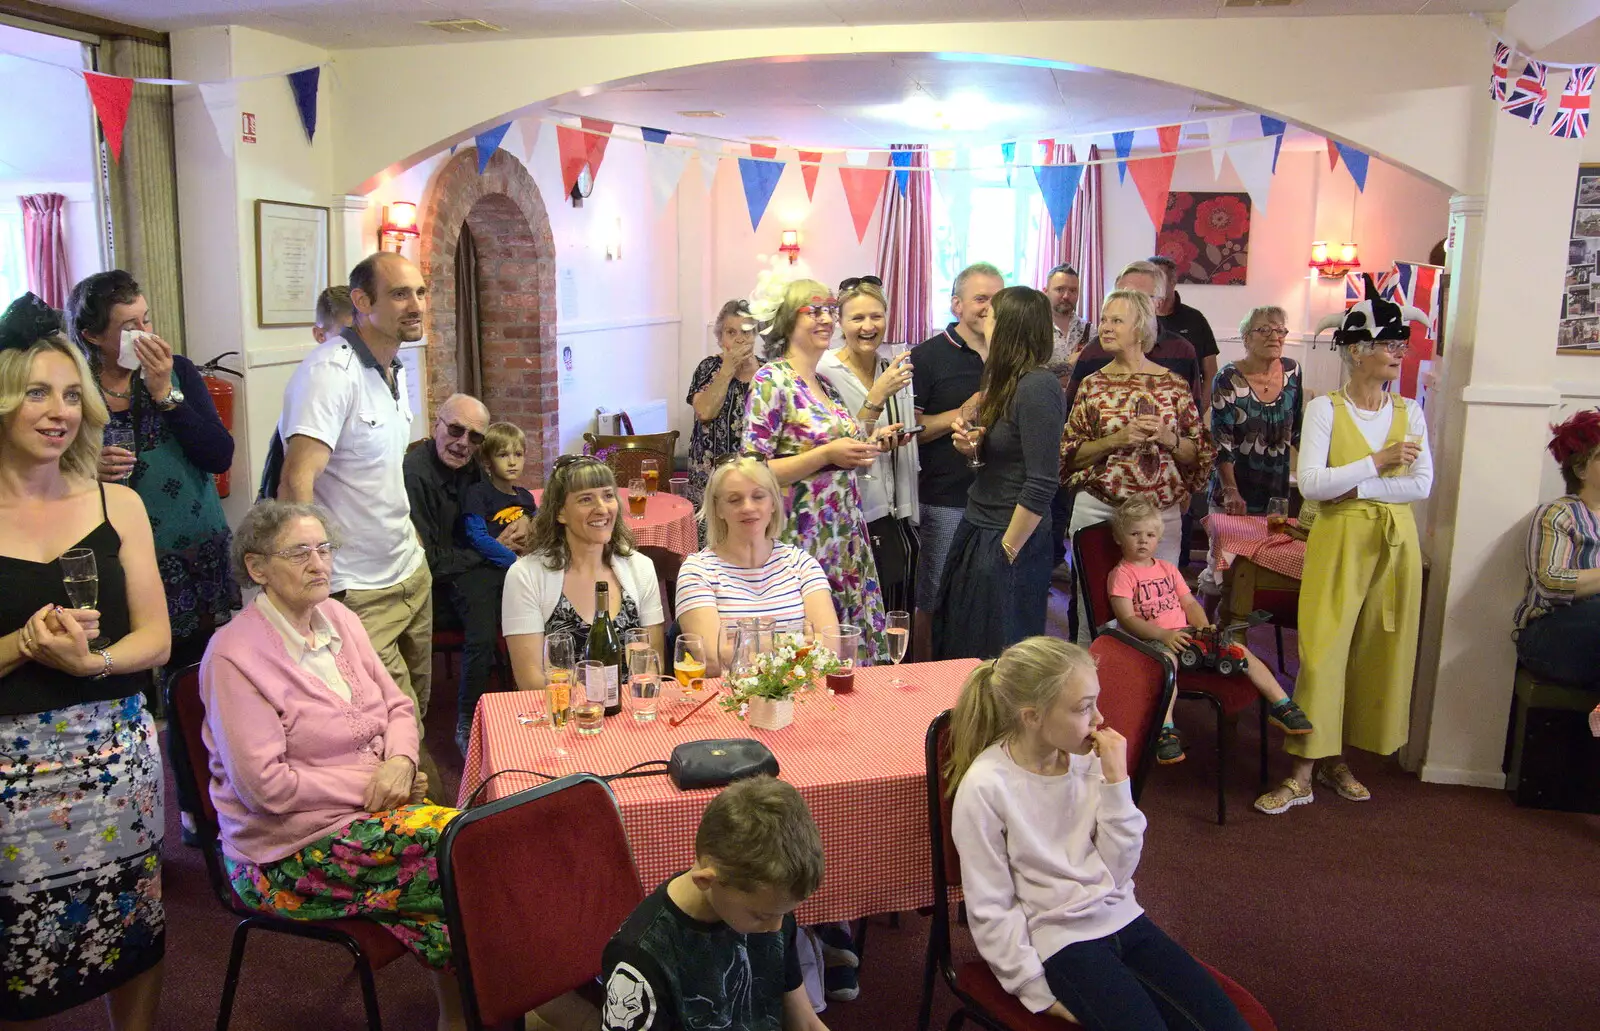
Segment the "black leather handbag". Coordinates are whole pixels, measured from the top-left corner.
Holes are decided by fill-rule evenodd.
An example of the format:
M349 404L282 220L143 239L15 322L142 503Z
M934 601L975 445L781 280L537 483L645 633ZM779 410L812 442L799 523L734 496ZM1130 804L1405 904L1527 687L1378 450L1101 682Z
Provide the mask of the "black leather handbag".
M779 764L772 752L760 740L742 739L709 739L686 742L675 747L666 765L666 772L677 788L684 790L723 786L737 780L765 774L775 776L779 773Z

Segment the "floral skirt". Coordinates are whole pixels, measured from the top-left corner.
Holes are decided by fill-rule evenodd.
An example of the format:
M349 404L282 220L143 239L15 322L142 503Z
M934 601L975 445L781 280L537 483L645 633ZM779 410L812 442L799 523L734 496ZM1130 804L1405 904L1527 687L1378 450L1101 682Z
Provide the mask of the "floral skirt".
M165 923L160 884L160 855L164 825L161 769L155 726L139 694L118 700L86 703L41 713L0 716L0 1021L24 1021L48 1017L101 996L154 966L164 955Z
M426 804L408 806L359 818L283 859L260 865L224 857L234 890L247 905L283 918L322 921L359 916L379 923L431 967L444 970L450 965L451 949L437 867L437 848L445 828L460 810Z

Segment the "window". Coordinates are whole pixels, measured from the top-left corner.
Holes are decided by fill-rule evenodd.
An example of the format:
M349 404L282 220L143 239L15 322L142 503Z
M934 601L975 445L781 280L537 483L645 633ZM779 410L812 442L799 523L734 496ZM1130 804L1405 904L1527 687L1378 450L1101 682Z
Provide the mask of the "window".
M28 290L22 218L20 210L6 210L0 207L0 309Z
M1045 218L1043 202L1037 190L1014 188L1011 183L1016 176L1033 174L1029 168L1006 167L999 145L970 151L970 161L975 167L963 174L934 177L933 236L932 316L935 325L948 320L948 301L954 276L971 263L986 261L998 267L1007 285L1033 285L1032 265L1041 223Z

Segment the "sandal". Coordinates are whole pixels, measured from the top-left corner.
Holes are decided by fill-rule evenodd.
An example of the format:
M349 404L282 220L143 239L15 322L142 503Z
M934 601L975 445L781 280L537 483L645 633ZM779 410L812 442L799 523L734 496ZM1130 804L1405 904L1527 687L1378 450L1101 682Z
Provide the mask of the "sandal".
M1340 761L1330 765L1319 766L1316 772L1316 781L1333 790L1341 797L1347 800L1357 802L1370 800L1371 792L1355 778L1345 762Z
M1254 803L1254 809L1268 815L1279 815L1298 805L1310 804L1314 798L1311 787L1302 787L1292 776L1284 780L1280 786L1259 796Z

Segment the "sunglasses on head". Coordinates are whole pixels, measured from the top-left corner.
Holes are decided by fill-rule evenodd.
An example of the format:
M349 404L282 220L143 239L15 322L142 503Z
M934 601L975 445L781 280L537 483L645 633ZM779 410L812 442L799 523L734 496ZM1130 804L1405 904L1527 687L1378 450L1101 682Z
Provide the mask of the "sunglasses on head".
M730 452L724 453L714 458L711 465L711 470L715 470L742 459L749 458L761 462L766 461L766 456L757 453L745 451L747 452Z
M552 467L552 474L559 474L575 466L586 463L605 464L599 459L591 455L581 454L566 454L558 457Z
M863 284L869 284L881 289L883 285L881 278L875 275L867 275L867 276L847 278L839 283L838 292L842 294Z
M447 422L445 427L449 436L453 439L458 439L465 435L472 446L481 445L485 437L484 433L473 430L461 424L453 422Z

